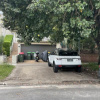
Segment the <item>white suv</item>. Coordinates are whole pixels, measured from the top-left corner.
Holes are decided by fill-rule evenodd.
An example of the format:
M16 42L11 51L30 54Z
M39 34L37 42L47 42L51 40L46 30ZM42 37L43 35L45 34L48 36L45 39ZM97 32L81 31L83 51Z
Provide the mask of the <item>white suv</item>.
M52 54L51 52L51 55L48 56L48 64L49 68L51 66L53 66L53 70L56 74L57 73L59 69L67 67L75 67L75 68L77 72L81 72L81 68L82 64L81 63L81 59L77 52L72 51L74 52L62 50L60 49L55 50Z

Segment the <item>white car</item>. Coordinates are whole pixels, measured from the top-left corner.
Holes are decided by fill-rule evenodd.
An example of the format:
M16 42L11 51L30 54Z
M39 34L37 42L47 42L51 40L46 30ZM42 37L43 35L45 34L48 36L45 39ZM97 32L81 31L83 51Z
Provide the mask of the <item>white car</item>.
M51 66L53 66L53 70L56 74L58 71L58 70L66 67L75 67L75 68L77 72L81 72L82 62L81 64L81 59L77 52L66 51L64 50L59 49L55 50L52 54L51 52L51 55L48 56L48 64L49 68Z

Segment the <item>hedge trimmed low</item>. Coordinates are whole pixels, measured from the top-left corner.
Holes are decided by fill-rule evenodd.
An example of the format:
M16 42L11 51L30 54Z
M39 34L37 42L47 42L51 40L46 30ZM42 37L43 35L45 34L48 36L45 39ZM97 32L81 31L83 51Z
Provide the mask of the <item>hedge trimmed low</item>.
M12 45L13 35L6 35L4 39L4 41L3 46L8 57L9 55L10 57L10 46Z
M2 36L0 36L0 54L4 53L3 52L3 45L4 37Z

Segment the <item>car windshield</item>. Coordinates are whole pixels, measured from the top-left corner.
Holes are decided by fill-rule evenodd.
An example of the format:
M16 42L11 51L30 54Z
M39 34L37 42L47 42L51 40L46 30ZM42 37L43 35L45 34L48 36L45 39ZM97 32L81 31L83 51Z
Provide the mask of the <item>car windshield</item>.
M59 52L59 56L78 56L78 53L76 52L72 52L61 50Z

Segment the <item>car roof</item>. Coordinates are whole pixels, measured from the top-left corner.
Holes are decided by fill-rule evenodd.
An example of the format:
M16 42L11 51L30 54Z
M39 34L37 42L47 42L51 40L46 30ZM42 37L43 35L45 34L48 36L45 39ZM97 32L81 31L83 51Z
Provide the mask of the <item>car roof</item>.
M72 52L74 52L79 53L77 51L73 50L66 50L60 48L56 49L54 49L60 52L61 51Z

